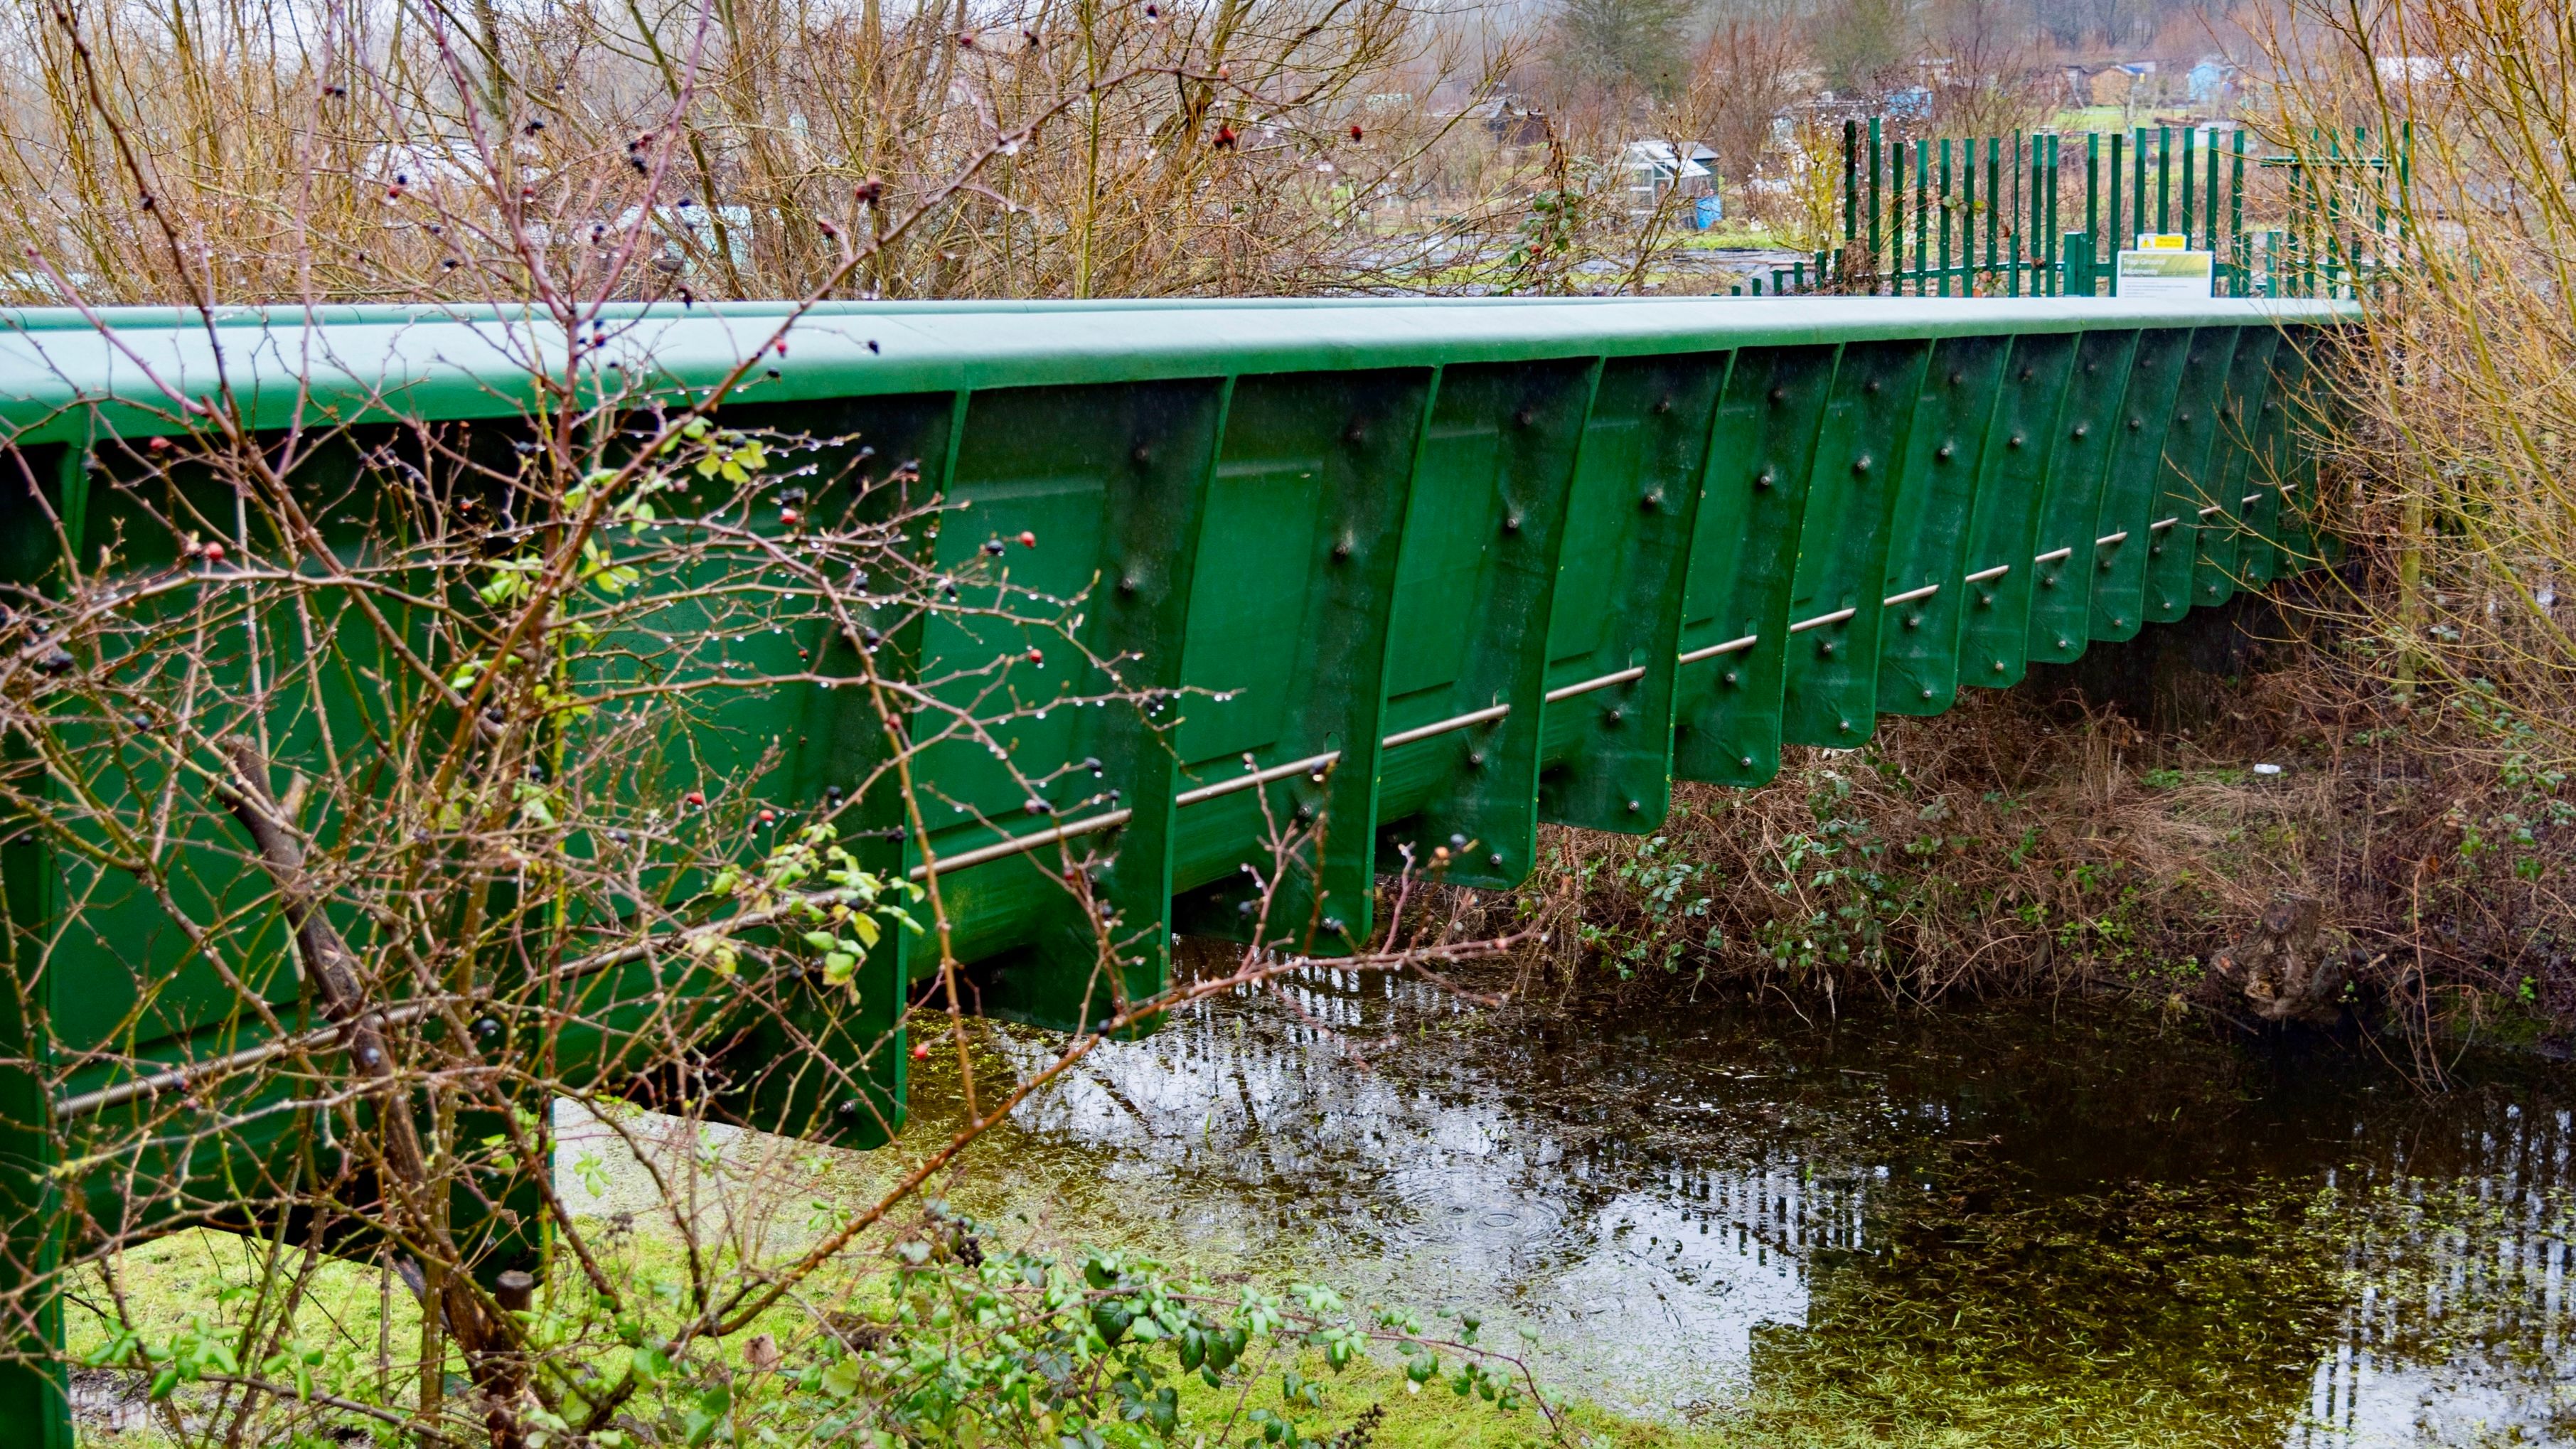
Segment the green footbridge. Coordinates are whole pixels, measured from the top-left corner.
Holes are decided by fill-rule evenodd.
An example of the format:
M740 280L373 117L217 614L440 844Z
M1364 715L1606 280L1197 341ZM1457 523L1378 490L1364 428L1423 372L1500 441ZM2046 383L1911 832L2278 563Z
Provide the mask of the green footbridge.
M810 685L748 692L722 708L772 755L701 759L714 810L834 808L866 868L937 883L982 1011L1075 1029L1167 982L1174 936L1246 937L1278 825L1324 821L1323 849L1274 910L1318 956L1368 939L1378 877L1435 856L1451 883L1510 888L1532 871L1542 821L1637 834L1659 827L1677 778L1751 787L1774 777L1785 745L1858 747L1883 715L1939 714L1967 687L1996 688L2330 557L2314 451L2343 303L1810 299L833 304L794 317L768 305L611 308L585 355L602 388L687 399L757 359L718 416L917 461L920 489L946 503L931 565L960 579L960 609L918 622L890 653L966 708L989 660L1014 657L1005 748L943 741L916 759L918 826L887 793L841 799L889 750L866 691ZM133 1232L238 1221L244 1181L287 1181L329 1138L311 1110L226 1096L275 1052L242 993L297 1031L327 1031L286 963L262 980L221 984L144 892L17 829L2 848L16 994L0 1013L0 1081L0 1192L12 1280L44 1281L90 1221ZM438 420L508 432L529 406L529 358L561 357L561 332L502 314L352 306L315 310L0 314L0 423L15 458L0 498L0 582L43 591L59 573L51 508L78 550L124 537L123 567L164 568L117 489L94 484L220 380L253 430ZM812 986L791 1022L725 1038L740 1121L859 1146L883 1140L903 1119L902 1003L937 963L934 941L892 930L848 988ZM714 985L666 962L623 962L576 984L580 1016L609 1024L584 1061L614 1088L621 1010ZM70 1443L57 1372L0 1368L0 1443ZM738 664L779 675L854 673L856 641L821 627L743 640ZM1004 583L1075 604L1081 649L995 610ZM274 913L264 880L196 880L203 893ZM32 1346L61 1334L55 1306L9 1327ZM206 841L204 859L250 875L239 841ZM217 1140L183 1130L198 1110L242 1122ZM1074 702L1141 690L1150 707Z

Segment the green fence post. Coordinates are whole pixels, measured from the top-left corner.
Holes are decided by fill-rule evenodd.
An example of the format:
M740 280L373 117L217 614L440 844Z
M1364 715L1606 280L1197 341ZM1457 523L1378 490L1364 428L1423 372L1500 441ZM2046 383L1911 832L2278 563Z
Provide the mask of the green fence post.
M2084 296L2098 295L2097 276L2100 267L2100 221L2099 200L2100 134L2089 131L2085 137L2086 146L2085 225L2084 267L2078 288Z
M2197 131L2196 127L2182 130L2180 142L2180 227L2187 249L2193 243L2196 224L2195 145Z
M1880 118L1870 115L1870 292L1875 296L1888 268L1888 256L1880 236L1878 202L1880 198L1878 179L1886 167L1879 136Z
M2224 273L2219 264L2224 256L2220 233L2220 149L2214 132L2203 149L2205 174L2202 190L2206 212L2204 227L2204 245L2213 255L2213 282L2216 295L2226 295L2224 288L2216 286L2217 279Z
M2022 133L2016 130L2012 136L2011 195L2009 206L2002 208L2010 231L2007 271L2007 295L2017 298L2023 295L2023 259L2028 237L2027 218L2023 209L2024 179L2024 146Z
M1763 784L1778 773L1790 598L1821 419L1835 373L1838 347L1827 345L1751 348L1737 354L1723 390L1707 454L1707 473L1692 545L1676 688L1674 766L1677 777L1738 785Z
M1950 137L1940 140L1938 177L1939 204L1937 287L1938 295L1945 297L1951 295L1952 239L1954 215L1952 180L1953 145Z
M1961 296L1975 296L1977 292L1977 261L1975 241L1977 229L1977 144L1975 138L1963 138L1960 260L1962 277Z
M2147 180L2148 162L2148 144L2146 128L2135 128L2132 139L2132 231L2143 232L2148 230ZM2134 237L2123 237L2122 246L2134 246Z
M2172 178L2171 169L2172 127L2160 125L2157 129L2156 165L2157 208L2157 232L2163 234L2172 232Z
M2000 138L1988 137L1986 141L1986 182L1985 267L1988 295L1996 295L2001 289L1998 285L1998 235L2012 230L2009 211L2002 205L2001 183L2003 175L1999 153Z
M2110 238L2106 262L2110 268L2108 295L2118 295L2117 253L2131 245L2124 227L2122 172L2126 137L2115 132L2111 137L2108 200Z
M2032 130L2030 137L2030 182L2022 199L2022 255L2030 266L2030 296L2048 296L2048 275L2045 271L2045 262L2048 258L2048 217L2040 197L2040 172L2044 171L2045 137Z
M2059 135L2052 131L2046 137L2048 176L2046 191L2046 219L2037 236L2043 248L2043 264L2049 269L2047 295L2055 296L2063 293L2064 281L2056 248L2048 243L2059 235L2060 195L2062 172Z
M2229 203L2230 256L2235 266L2232 296L2252 296L2252 260L2244 226L2245 130L2241 126L2233 133Z
M1951 337L1937 343L1908 427L1903 466L1906 478L1923 478L1923 486L1904 489L1891 530L1882 604L1894 622L1882 627L1876 710L1881 713L1928 716L1949 708L1958 690L1966 560L1990 424L2011 339L2003 335Z
M1846 118L1843 129L1843 188L1844 200L1843 239L1847 244L1856 239L1858 232L1857 202L1858 128L1857 120Z
M1914 241L1914 294L1920 296L1928 294L1926 270L1929 253L1929 230L1931 219L1929 200L1929 179L1930 153L1928 140L1918 137L1913 141L1915 186L1914 205L1915 236Z

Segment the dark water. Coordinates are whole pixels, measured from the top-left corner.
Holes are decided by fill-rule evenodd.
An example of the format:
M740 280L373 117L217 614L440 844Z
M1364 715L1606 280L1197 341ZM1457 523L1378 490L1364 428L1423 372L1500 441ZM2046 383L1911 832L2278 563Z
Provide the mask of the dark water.
M1203 1261L1322 1278L1365 1298L1464 1307L1535 1330L1548 1376L1607 1403L1672 1419L1942 1428L1971 1442L2287 1444L2576 1443L2569 1239L2576 1231L2576 1083L2563 1068L2515 1062L2465 1065L2444 1094L2422 1094L2362 1046L2265 1047L2132 1009L2069 1006L1805 1020L1787 1008L1702 1005L1600 1022L1477 1014L1424 987L1316 973L1277 993L1218 1001L1147 1040L1105 1048L1064 1091L1031 1104L993 1161L1021 1197L1072 1219L1144 1205L1142 1229ZM1034 1064L1041 1042L1006 1047Z

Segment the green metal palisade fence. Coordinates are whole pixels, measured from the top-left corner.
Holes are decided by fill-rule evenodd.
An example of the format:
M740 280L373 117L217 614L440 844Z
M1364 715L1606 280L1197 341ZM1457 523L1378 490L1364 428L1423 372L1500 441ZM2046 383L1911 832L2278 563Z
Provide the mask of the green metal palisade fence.
M1663 822L1675 778L1756 786L1777 772L1783 743L1856 746L1881 714L1938 714L1957 697L2314 562L2327 534L2305 429L2349 303L2225 299L2186 305L2035 298L1926 303L1910 299L827 305L796 321L794 355L724 408L729 422L865 439L973 520L939 538L943 558L1030 529L1048 545L1012 559L1019 584L1086 599L1092 656L1133 658L1125 684L1188 692L1166 713L1074 708L1017 735L1022 778L1062 781L1042 803L974 749L941 747L916 765L938 787L925 840L905 833L897 800L863 802L868 868L918 874L925 843L937 852L960 958L980 964L986 1009L1062 1028L1099 1017L1092 934L1061 882L1063 841L1110 848L1094 889L1147 943L1120 966L1134 995L1166 982L1173 932L1241 936L1245 864L1264 860L1263 808L1336 823L1317 903L1329 953L1370 935L1373 879L1407 847L1468 841L1451 879L1508 888L1533 869L1541 821L1643 833ZM562 335L507 313L363 307L225 314L212 329L181 313L35 314L0 316L0 429L78 536L114 525L97 439L168 432L139 369L192 396L224 372L251 428L425 418L518 427L529 353L560 355ZM2 853L13 941L52 943L9 963L44 1020L6 1019L7 1056L56 1063L66 1086L0 1075L0 1208L10 1274L44 1275L63 1251L62 1193L110 1217L145 1104L221 1100L224 1065L262 1044L240 1001L214 986L136 893L75 901L78 866L16 836ZM865 1145L902 1121L905 984L932 966L899 931L863 967L857 1003L817 1002L813 1037L842 1046L880 1095L864 1125L795 1094L737 1104L753 1125ZM783 306L620 309L621 331L591 354L600 385L645 400L694 395L752 355ZM881 759L883 734L851 696L819 689L728 705L792 745L770 777L782 799L818 799ZM233 1173L272 1169L291 1111L159 1170L193 1185L167 1226L220 1219ZM566 1010L604 1025L570 1052L614 1087L620 1007L687 984L621 967L580 982ZM56 1376L0 1369L0 1439L60 1449L71 1431ZM57 565L30 498L0 500L9 579L39 588ZM925 671L1008 644L945 620L903 646ZM820 671L843 641L779 637L748 650L811 650ZM1942 274L1965 284L1968 243L2017 256L1972 230ZM2027 259L1973 275L2055 282ZM1055 687L1093 687L1078 664Z
M2247 131L2164 125L2111 133L2017 132L2007 136L1953 137L1901 133L1884 117L1843 123L1838 246L1750 282L1750 292L2016 297L2116 295L2115 254L2144 232L2182 235L2188 247L2215 253L2214 294L2222 297L2352 298L2367 288L2390 222L2378 186L2353 186L2357 174L2407 166L2411 136L2401 135L2393 156L2375 148L2368 131L2312 136L2307 159L2252 153Z

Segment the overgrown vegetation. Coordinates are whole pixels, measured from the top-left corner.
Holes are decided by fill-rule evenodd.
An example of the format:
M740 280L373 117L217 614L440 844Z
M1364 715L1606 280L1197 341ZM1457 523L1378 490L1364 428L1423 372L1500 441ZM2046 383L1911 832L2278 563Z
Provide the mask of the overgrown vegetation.
M2576 803L2538 730L2485 686L2393 697L2373 687L2374 639L2333 629L2310 608L2261 608L2197 626L2268 644L2194 670L2183 642L2153 637L1995 695L1973 690L1937 720L1881 719L1877 736L1858 751L1790 749L1779 781L1751 792L1685 785L1664 828L1643 840L1555 830L1538 877L1518 894L1483 901L1484 921L1521 920L1547 936L1526 960L1528 986L1567 995L1773 993L1822 1010L1850 994L1903 1002L2083 991L2138 993L2255 1022L2265 1005L2236 956L2279 901L2316 901L2322 918L2307 945L2340 979L2307 1020L2359 1019L2396 1030L2400 1061L2436 1081L2451 1038L2485 1035L2566 1048L2576 1027L2576 975L2565 934L2576 915L2567 860L2554 844L2576 819Z

